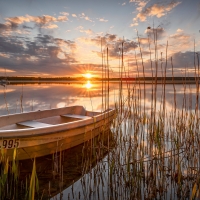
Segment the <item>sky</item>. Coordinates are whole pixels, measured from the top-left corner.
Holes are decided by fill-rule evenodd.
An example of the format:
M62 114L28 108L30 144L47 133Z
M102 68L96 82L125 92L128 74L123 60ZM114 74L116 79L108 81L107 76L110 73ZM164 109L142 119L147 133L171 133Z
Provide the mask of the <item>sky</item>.
M200 0L85 0L5 0L0 0L0 76L19 76L64 77L83 76L88 73L96 77L101 77L102 67L109 68L110 77L119 77L119 70L123 70L123 76L135 77L140 76L162 76L166 73L167 76L197 76L200 47Z

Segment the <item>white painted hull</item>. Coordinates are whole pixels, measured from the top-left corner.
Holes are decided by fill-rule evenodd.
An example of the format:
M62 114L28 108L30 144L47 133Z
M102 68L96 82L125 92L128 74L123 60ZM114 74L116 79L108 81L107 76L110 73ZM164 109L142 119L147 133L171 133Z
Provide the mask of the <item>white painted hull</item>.
M109 129L110 125L113 120L115 112L114 110L110 110L106 112L102 113L93 112L85 111L82 106L76 106L72 107L68 107L57 109L41 111L4 116L0 116L0 145L4 152L5 151L10 160L12 160L13 154L15 147L17 151L17 159L20 160L32 158L46 155L62 150L70 148L85 142L95 137L100 133ZM31 119L42 124L48 124L45 122L50 122L49 126L41 127L24 127L20 128L23 123L28 120L29 124ZM85 116L86 118L77 120L72 117L68 118L62 117L66 114L75 114L81 116ZM58 123L60 119L62 123ZM10 126L13 129L9 129ZM5 124L5 120L7 121Z

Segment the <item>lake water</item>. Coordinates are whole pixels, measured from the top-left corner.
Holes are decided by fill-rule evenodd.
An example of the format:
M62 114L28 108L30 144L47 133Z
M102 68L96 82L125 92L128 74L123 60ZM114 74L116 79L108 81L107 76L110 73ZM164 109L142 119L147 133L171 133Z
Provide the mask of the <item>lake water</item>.
M198 89L196 84L167 84L164 86L161 84L156 85L148 84L123 83L122 85L117 82L103 85L103 98L102 95L102 87L101 83L88 81L83 83L76 82L64 83L54 83L48 84L42 83L9 85L0 88L0 113L1 115L53 108L76 105L82 105L88 110L102 110L102 102L104 107L109 101L109 107L115 108L115 102L119 112L116 126L111 127L112 133L118 135L116 143L118 145L110 149L110 154L103 156L90 166L85 175L79 172L77 176L73 177L69 174L64 177L59 188L53 189L51 178L51 169L46 170L50 175L46 181L46 188L52 188L51 194L61 193L51 198L54 199L73 199L143 199L148 196L154 198L156 193L158 199L179 199L181 193L184 198L184 190L189 189L190 195L197 176L187 182L176 181L174 177L178 172L178 177L186 177L184 180L191 174L196 175L190 169L199 169L200 164L196 157L200 156L200 151L195 149L199 144L197 140L191 141L191 137L187 137L186 133L191 133L185 126L190 125L190 118L186 119L189 114L197 116L193 118L195 126L191 128L196 134L194 138L198 138L199 124L198 118L199 106ZM69 170L75 167L66 164L71 162L73 155L78 155L77 151L81 154L83 146L75 150L71 150L64 153L72 155L72 158L65 159L65 164L63 164L63 171ZM192 160L187 161L186 156L191 157L192 152L188 151L179 158L180 149L187 149L193 149L193 153ZM154 183L147 179L151 176L151 167L154 175L158 174ZM156 131L151 132L152 125L150 125L153 121L151 116L154 117ZM136 159L136 165L132 164L130 169L126 167L128 162L132 162ZM134 170L140 174L144 174L145 180L136 174L134 176ZM156 154L163 161L151 159ZM165 170L161 171L161 163L163 168L168 166L169 174ZM139 188L130 186L135 183L140 184ZM131 177L131 183L123 177ZM66 188L62 186L64 181L68 187ZM142 158L145 164L138 162ZM166 152L171 155L171 157L166 157ZM181 160L177 165L176 160ZM156 189L151 185L157 185ZM44 165L51 165L49 162ZM169 180L166 176L172 177ZM161 185L161 180L164 181ZM163 135L159 134L161 131Z
M0 114L4 115L9 113L26 112L33 110L42 110L51 108L55 108L67 106L78 105L83 105L86 109L91 110L101 110L102 106L102 87L101 83L88 81L86 82L78 83L74 82L66 83L55 83L47 84L43 83L27 84L9 85L0 88ZM175 85L176 95L176 105L180 110L182 106L185 102L185 106L191 109L194 109L195 105L197 89L195 84L187 85L178 84ZM132 94L132 89L136 90L135 95L140 95L140 99L143 103L144 99L144 88L143 84L136 84L132 83L130 84L124 83L121 98L125 100L128 95L128 87ZM110 83L109 88L109 104L112 108L115 102L119 100L119 83L115 82L116 83ZM171 108L174 102L174 86L171 84L167 84L165 90L165 100L167 108ZM146 110L150 108L152 97L152 84L146 84L145 88L146 94L145 100L145 104ZM158 85L156 94L158 110L161 103L163 95L163 85ZM105 86L107 90L107 86Z
M87 109L92 110L101 109L101 86L97 83L92 83L89 81L84 83L60 83L44 84L46 83L39 84L37 83L33 84L29 84L7 85L5 88L1 86L0 93L0 114L6 114L10 113L21 112L21 111L25 112L33 110L42 110L51 108L55 108L67 106L78 105L83 105ZM111 88L111 97L114 90L114 88Z

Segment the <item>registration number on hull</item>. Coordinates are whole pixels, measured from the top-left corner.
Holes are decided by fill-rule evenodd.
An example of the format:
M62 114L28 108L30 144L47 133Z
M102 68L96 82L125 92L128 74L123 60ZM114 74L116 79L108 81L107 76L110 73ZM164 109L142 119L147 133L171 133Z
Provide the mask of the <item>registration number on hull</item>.
M0 141L0 148L10 149L14 148L18 148L20 144L20 140L18 139L3 139L1 140Z

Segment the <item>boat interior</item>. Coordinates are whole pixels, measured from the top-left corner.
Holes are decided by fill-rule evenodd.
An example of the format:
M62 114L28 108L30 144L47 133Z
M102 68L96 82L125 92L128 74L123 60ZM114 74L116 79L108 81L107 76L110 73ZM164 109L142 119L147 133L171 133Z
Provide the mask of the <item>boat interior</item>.
M52 116L44 115L44 117L36 117L32 119L29 116L28 120L24 120L23 116L21 120L16 121L16 123L9 124L5 124L5 125L0 127L0 130L7 130L18 129L37 128L48 127L52 125L56 125L60 124L67 123L80 120L89 119L96 115L101 114L101 112L97 112L87 111L82 107L82 109L79 109L79 112L77 112L77 108L75 112L69 112L66 111L67 115L62 112L58 116L59 111L54 113L58 115L55 115L51 113ZM35 114L42 112L46 112L44 111L36 111L38 112L34 112L34 114ZM21 115L23 115L26 113L22 113ZM20 118L20 115L21 114L18 114ZM75 110L74 108L73 111ZM53 109L52 112L54 111Z

